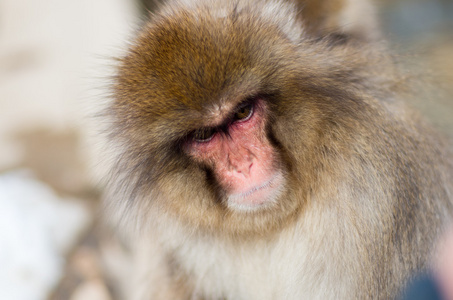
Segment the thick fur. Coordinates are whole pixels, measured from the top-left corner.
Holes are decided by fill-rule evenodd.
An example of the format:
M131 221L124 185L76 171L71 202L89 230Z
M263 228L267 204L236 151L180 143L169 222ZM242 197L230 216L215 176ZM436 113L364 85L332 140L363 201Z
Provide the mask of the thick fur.
M453 170L451 157L443 140L401 101L410 97L403 79L379 41L373 17L357 14L357 1L274 1L174 0L163 6L143 29L121 62L114 86L114 100L108 111L112 120L112 146L118 149L106 198L110 206L110 213L118 214L120 223L137 234L137 281L132 298L139 299L391 299L399 295L407 282L418 272L426 268L435 241L452 215ZM273 208L254 212L230 211L222 200L222 193L209 169L191 160L181 148L188 134L204 123L208 109L223 105L259 94L269 108L267 136L279 153L287 188Z

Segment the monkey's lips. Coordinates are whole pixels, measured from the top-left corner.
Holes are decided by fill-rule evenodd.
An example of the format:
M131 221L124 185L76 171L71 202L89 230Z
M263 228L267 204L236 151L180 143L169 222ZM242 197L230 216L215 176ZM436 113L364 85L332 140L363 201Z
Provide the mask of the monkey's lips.
M253 211L269 207L276 203L283 189L284 182L284 178L283 173L279 172L274 174L270 179L243 192L230 194L227 199L227 203L229 208L240 211Z

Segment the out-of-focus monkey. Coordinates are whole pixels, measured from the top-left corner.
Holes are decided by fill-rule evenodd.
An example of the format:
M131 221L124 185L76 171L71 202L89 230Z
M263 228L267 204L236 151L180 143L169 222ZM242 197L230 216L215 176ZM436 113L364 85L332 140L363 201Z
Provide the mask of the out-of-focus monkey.
M144 27L120 63L113 88L114 98L108 110L112 123L112 148L118 150L106 197L111 209L130 230L136 230L137 276L133 299L390 299L398 296L412 276L426 268L435 241L452 215L453 170L446 144L417 115L406 108L400 99L410 97L405 80L382 45L369 3L361 0L311 0L295 2L280 0L172 0L161 7Z

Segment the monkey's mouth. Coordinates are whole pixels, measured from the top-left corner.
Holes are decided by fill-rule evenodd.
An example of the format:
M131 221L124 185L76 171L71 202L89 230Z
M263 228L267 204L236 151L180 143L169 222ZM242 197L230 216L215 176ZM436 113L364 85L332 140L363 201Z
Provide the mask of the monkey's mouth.
M229 208L240 211L255 211L255 210L267 208L275 204L283 189L284 182L284 178L283 173L279 172L274 174L270 179L259 185L255 186L248 190L244 192L234 194L230 194L227 199L227 203Z

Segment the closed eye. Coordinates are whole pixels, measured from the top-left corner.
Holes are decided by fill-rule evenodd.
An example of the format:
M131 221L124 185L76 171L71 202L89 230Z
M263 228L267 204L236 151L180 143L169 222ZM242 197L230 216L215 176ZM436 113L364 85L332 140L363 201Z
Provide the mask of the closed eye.
M203 143L205 142L209 142L214 136L216 132L216 129L211 127L205 127L207 128L202 128L195 130L192 134L192 139L197 142Z

